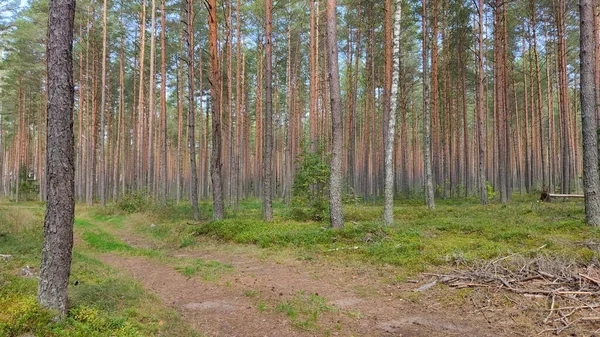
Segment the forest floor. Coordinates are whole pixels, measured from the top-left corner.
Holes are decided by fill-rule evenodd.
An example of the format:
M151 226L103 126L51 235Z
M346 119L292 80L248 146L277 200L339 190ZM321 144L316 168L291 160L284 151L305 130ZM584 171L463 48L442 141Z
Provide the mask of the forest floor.
M563 258L583 267L597 260L598 250L591 244L600 241L600 231L582 224L582 202L537 203L533 198L523 198L508 206L491 205L484 208L469 200L441 202L437 210L431 213L412 201L398 203L396 209L397 226L383 227L369 219L377 219L379 205L363 205L346 207L348 227L341 231L330 230L322 223L299 221L290 218L282 205L276 206L276 223L266 225L259 220L260 205L253 201L243 204L224 221L191 223L186 220L189 209L177 206L156 206L143 212L124 212L122 207L110 206L106 209L78 206L75 225L75 250L71 292L73 308L68 320L59 327L43 322L43 314L26 301L35 293L35 280L23 278L30 268L35 275L36 267L22 268L27 263L37 267L41 205L0 203L0 254L10 254L15 257L0 266L0 304L8 305L8 314L0 313L0 334L19 336L23 333L38 335L133 336L137 335L192 336L512 336L553 335L559 330L563 335L593 335L598 321L578 321L572 316L567 327L558 310L554 313L549 310L563 304L542 296L527 296L495 287L452 287L431 282L440 279L435 275L467 270L480 261L500 260L517 254L526 258ZM208 217L208 205L203 204L203 214ZM29 238L26 248L22 238Z

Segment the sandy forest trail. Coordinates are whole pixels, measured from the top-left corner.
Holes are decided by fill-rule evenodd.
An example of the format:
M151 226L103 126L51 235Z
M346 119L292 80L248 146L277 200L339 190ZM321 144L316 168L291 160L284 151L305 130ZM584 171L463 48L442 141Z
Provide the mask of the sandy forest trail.
M184 319L202 335L231 337L238 336L522 336L531 335L532 331L515 321L516 314L507 312L503 309L492 310L491 315L476 309L468 299L457 300L457 294L443 288L435 287L422 293L413 293L418 284L391 282L394 268L355 264L341 264L328 261L307 261L281 255L267 256L260 248L207 242L192 248L168 250L168 256L217 261L232 266L231 270L221 275L215 280L205 280L199 277L188 278L166 263L160 260L114 253L99 255L102 261L134 277L149 291L160 297L165 305L179 312ZM317 314L294 318L287 314L283 303L302 303L309 308L318 304L311 302L312 294L327 300L327 309ZM113 229L113 233L133 247L152 248L152 242L132 232ZM425 283L429 280L425 277L417 283ZM445 295L454 296L450 300Z

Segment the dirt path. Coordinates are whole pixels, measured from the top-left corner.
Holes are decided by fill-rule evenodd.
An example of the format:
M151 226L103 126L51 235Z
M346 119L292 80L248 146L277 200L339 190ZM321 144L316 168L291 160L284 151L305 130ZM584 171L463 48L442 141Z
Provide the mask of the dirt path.
M264 252L252 247L207 243L198 248L170 250L170 256L198 258L230 264L233 270L214 281L206 281L196 277L189 279L170 266L159 261L140 257L106 253L100 257L104 262L133 276L148 290L158 295L166 304L180 313L194 328L208 336L448 336L527 336L533 333L515 321L512 314L498 309L496 313L486 314L484 310L476 310L468 301L444 298L451 291L436 287L422 293L412 292L418 285L411 283L390 283L393 268L364 265L342 265L324 261L302 261L288 257L264 257ZM282 304L308 298L313 294L325 298L330 309L319 314L315 322L302 324L304 318L292 318L276 308ZM116 233L131 245L148 248L148 241L129 232Z

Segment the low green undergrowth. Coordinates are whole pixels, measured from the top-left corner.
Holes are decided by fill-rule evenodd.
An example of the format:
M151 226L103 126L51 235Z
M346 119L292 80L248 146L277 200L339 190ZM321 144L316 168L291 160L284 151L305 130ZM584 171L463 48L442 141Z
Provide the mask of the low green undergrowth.
M544 246L544 253L572 257L586 263L599 253L585 245L585 241L600 239L600 230L584 224L583 203L576 202L539 203L532 197L516 197L512 203L507 205L495 204L481 206L473 199L438 201L437 210L431 211L413 200L396 200L394 212L396 221L393 226L383 226L379 220L383 208L378 204L345 206L346 226L341 229L332 229L322 222L300 222L289 219L284 208L276 209L276 220L270 224L260 220L260 209L246 217L233 217L220 221L206 222L196 226L193 231L195 235L244 244L252 244L261 247L294 247L344 259L353 258L372 262L402 266L411 273L424 270L431 266L447 264L458 264L479 259L488 259L512 253L523 253Z
M228 264L224 264L217 261L208 261L200 259L194 259L192 260L185 260L180 262L176 268L178 271L189 278L196 276L198 276L204 280L209 281L216 281L225 273L232 271L232 266Z
M352 259L373 263L400 266L409 273L419 272L434 266L459 264L481 259L489 259L508 254L529 252L543 246L543 254L572 257L585 264L600 253L590 245L585 245L585 241L600 241L600 230L584 224L583 202L577 201L539 203L536 196L515 196L509 205L495 203L482 207L476 198L438 200L436 210L430 211L424 206L421 199L400 199L395 201L395 225L383 226L380 220L382 209L381 200L345 205L344 212L346 224L343 229L331 229L325 221L296 221L292 209L280 202L274 202L275 221L268 223L261 220L261 202L255 199L242 201L236 210L229 209L225 221L210 221L211 205L207 201L199 203L204 219L199 223L189 223L189 203L155 205L148 211L125 215L118 213L113 217L103 218L99 215L93 215L94 219L115 226L126 222L131 229L158 243L180 248L195 245L197 238L201 237L273 249L284 247L297 251L304 256L327 256L343 260ZM169 219L157 215L154 209L162 209L164 214L169 214Z
M99 336L196 336L195 332L182 322L178 314L162 306L159 299L148 293L134 280L110 268L94 257L95 252L132 249L98 229L94 224L78 219L76 225L76 231L82 234L89 247L76 245L73 255L69 292L70 308L68 315L62 322L53 321L54 314L41 308L36 301L38 265L41 257L42 233L42 219L43 209L38 205L23 204L15 205L0 205L0 253L13 256L0 261L0 336L22 336L27 334L37 336ZM24 271L31 272L31 276L23 276Z
M303 292L299 292L294 297L279 304L275 307L275 311L285 313L296 327L309 331L316 330L318 326L317 322L322 314L329 311L336 310L332 307L327 305L327 300L324 298L316 294L311 294L309 295Z

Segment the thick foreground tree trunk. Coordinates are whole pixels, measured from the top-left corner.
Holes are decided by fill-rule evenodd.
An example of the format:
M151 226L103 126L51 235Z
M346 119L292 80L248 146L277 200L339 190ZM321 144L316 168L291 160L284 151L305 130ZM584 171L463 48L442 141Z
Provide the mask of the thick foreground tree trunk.
M72 69L72 50L75 4L75 0L51 0L49 7L49 22L47 38L48 107L47 124L47 208L44 224L44 240L39 280L38 299L43 307L57 310L60 317L64 317L68 310L68 284L72 256L74 209L74 150L73 117L74 93Z
M332 148L329 196L330 208L330 218L331 226L335 228L343 227L344 223L342 208L342 148L343 136L341 112L341 102L338 59L337 33L336 10L336 0L328 0L326 10L326 44L328 56L327 58L328 64L330 91L330 99L332 119Z
M580 42L581 89L580 91L581 105L584 160L583 167L584 171L583 174L585 201L586 222L591 225L596 226L600 226L600 186L598 170L598 163L597 126L595 109L596 103L595 99L594 72L594 9L593 11L594 1L590 0L580 0L581 29Z

